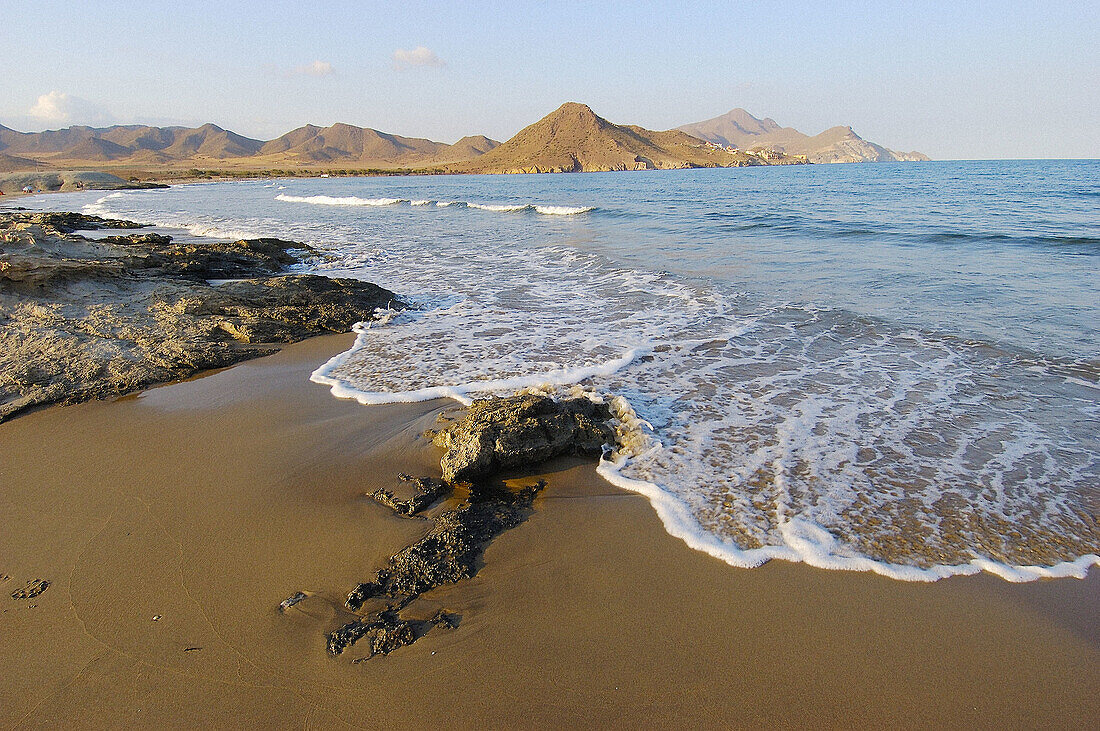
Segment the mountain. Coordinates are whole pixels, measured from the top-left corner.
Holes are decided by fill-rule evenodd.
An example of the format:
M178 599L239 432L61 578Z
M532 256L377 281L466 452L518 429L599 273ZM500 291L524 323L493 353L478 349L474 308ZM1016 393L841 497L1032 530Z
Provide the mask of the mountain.
M499 144L483 136L467 137L452 145L416 138L410 138L339 123L325 128L307 125L268 142L242 136L212 124L206 124L196 128L121 125L105 128L78 126L36 133L22 133L0 125L0 154L5 155L4 169L33 169L38 166L60 168L107 162L114 166L194 167L215 164L235 168L310 167L329 164L352 168L396 168L425 167L463 161L477 156Z
M283 162L306 164L320 163L349 164L372 167L412 167L467 159L480 153L479 148L490 149L497 144L487 138L464 138L453 146L420 138L410 138L340 123L325 128L309 125L299 128L263 145L258 156L269 158L273 164Z
M86 161L117 161L131 158L142 153L156 153L155 157L163 161L180 160L195 157L224 159L254 155L263 144L259 141L244 137L209 123L197 128L175 127L160 128L141 125L123 125L104 128L79 126L36 133L24 133L0 127L0 151L9 154L33 155L44 163L52 159Z
M716 118L682 126L677 129L697 138L716 144L745 150L772 149L791 155L804 155L813 163L922 161L930 158L918 152L897 152L863 139L848 126L833 127L815 136L810 136L789 127L782 127L770 118L758 119L745 110L738 108Z
M724 167L767 164L758 157L743 153L731 154L714 148L691 136L676 130L657 132L634 126L616 125L597 115L586 105L570 101L537 122L523 129L506 142L472 160L447 166L446 172L485 173L582 172L700 167Z

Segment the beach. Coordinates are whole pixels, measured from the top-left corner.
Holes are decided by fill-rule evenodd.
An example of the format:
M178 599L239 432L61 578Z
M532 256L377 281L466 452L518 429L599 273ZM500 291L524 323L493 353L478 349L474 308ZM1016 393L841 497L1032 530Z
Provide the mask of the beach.
M929 584L773 561L757 569L736 569L670 538L645 498L617 489L596 476L594 463L563 459L508 482L516 487L547 479L530 518L491 543L475 578L428 592L409 608L426 616L443 608L461 617L456 629L435 628L415 644L359 663L361 647L334 658L325 652L325 635L348 620L345 595L428 528L365 499L364 493L395 484L398 472L438 477L440 451L421 435L453 401L369 406L335 398L308 378L313 369L352 345L351 335L316 337L260 359L120 399L37 410L0 425L2 502L0 628L0 725L101 726L519 727L794 726L1088 727L1100 712L1100 576L1013 584L989 575L950 578ZM33 579L49 580L49 589L31 599L11 599L9 594ZM300 590L309 597L281 614L278 603Z

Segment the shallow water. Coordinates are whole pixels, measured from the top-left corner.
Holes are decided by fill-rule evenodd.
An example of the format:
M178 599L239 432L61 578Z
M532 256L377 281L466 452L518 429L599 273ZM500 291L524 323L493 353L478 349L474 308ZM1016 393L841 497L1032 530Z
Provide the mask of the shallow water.
M544 384L579 385L614 400L622 419L623 446L600 467L607 479L650 496L671 533L738 566L782 558L919 580L986 569L1017 581L1045 575L1081 575L1100 550L1100 214L1100 162L1031 161L821 166L548 176L473 176L306 180L188 185L167 190L41 197L25 205L69 208L189 229L193 234L231 237L273 235L304 240L326 251L313 269L375 281L420 305L361 332L356 347L314 376L367 403L449 396L464 400L481 392Z

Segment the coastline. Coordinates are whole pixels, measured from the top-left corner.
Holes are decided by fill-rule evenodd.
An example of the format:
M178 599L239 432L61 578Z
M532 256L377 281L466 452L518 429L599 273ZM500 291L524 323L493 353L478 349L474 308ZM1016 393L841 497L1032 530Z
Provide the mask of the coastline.
M4 595L0 599L0 650L0 722L155 725L186 717L194 724L424 725L744 725L847 724L1085 726L1100 713L1100 575L1014 585L988 575L946 579L929 585L774 561L755 569L735 569L669 536L646 499L603 482L592 464L560 461L546 469L547 486L529 520L492 543L475 578L430 592L424 600L462 615L460 627L358 665L355 651L335 659L324 653L324 633L338 626L343 596L424 529L361 497L403 472L439 476L438 452L420 434L451 401L366 407L332 397L326 387L309 382L310 371L351 344L352 335L316 337L230 368L110 401L42 409L1 424L4 528L0 533ZM49 590L29 601L6 596L33 577L52 581ZM295 613L278 614L278 602L303 587L312 595Z

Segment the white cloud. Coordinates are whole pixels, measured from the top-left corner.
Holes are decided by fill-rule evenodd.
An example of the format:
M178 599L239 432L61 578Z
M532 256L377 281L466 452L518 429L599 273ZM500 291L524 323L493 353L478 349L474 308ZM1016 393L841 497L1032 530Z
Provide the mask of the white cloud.
M294 73L300 75L304 75L318 77L328 76L334 73L334 68L330 62L318 60L316 60L311 63L295 68Z
M92 125L108 125L115 122L115 116L101 106L84 99L55 90L38 97L37 101L27 112L30 118L40 124L57 125L87 124Z
M393 54L393 65L396 70L403 70L414 67L422 67L441 68L447 64L431 50L424 46L418 46L412 49L396 49Z

